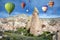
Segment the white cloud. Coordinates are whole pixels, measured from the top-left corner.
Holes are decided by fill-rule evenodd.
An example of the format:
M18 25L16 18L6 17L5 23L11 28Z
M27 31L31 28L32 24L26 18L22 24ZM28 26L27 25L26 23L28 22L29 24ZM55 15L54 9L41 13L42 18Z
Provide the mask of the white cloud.
M13 16L19 14L19 12L15 12L10 14L10 15L7 13L3 11L1 12L0 13L0 17L6 17Z
M0 19L2 17L6 17L13 16L21 14L26 14L26 13L14 12L12 12L9 16L9 14L3 11L1 12L0 13Z
M0 17L8 17L10 15L8 14L3 11L1 12L0 13Z
M56 15L52 15L42 14L38 16L41 18L56 18L60 17L60 16Z

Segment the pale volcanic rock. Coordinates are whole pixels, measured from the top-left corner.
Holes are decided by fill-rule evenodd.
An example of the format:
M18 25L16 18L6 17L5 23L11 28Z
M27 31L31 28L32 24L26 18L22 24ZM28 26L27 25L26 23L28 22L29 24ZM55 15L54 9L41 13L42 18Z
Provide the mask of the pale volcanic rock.
M38 16L38 11L36 7L35 6L34 11L32 15L30 28L30 33L35 35L36 36L40 34L41 32L42 34L41 26L40 28L40 23L41 23Z

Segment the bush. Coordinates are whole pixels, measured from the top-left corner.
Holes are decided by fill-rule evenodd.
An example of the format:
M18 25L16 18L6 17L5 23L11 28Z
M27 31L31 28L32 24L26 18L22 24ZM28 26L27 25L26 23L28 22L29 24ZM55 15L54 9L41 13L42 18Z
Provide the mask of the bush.
M52 40L52 36L50 34L49 36L45 37L47 36L43 37L33 37L23 36L11 37L10 36L10 40Z
M53 35L49 32L47 31L46 31L42 34L38 36L34 36L33 34L30 34L30 30L31 29L27 30L24 28L21 28L17 29L16 33L10 32L12 31L6 32L4 33L9 36L4 39L7 40L52 40ZM23 36L22 34L23 32Z
M52 40L53 34L52 36L50 32L44 32L43 34L37 37L38 36L26 36L18 34L13 34L13 33L8 35L10 38L10 40Z

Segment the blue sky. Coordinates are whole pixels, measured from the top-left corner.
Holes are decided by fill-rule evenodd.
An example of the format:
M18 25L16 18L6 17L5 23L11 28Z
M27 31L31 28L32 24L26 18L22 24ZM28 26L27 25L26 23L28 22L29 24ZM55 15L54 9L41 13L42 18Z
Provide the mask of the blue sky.
M42 8L43 5L47 5L50 0L30 0L30 3L29 0L0 0L0 18L4 18L9 16L9 15L7 12L4 7L5 3L10 2L14 3L15 4L15 8L11 14L10 15L11 16L13 16L19 14L23 14L23 13L28 15L32 15L34 8L34 7L38 7L37 8L39 11L39 17L42 18L53 18L60 17L60 0L53 0L54 2L54 6L52 8L48 6L48 9L46 13L43 12L41 8ZM27 3L26 4L25 8L23 9L22 10L21 3L23 2ZM29 10L27 13L26 10Z

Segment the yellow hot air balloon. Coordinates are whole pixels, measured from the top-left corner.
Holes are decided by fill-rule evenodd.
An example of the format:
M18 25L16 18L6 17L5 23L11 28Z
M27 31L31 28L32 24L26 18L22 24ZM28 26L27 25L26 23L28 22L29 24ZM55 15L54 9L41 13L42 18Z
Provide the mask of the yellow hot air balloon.
M11 14L11 13L14 9L15 8L15 4L14 4L10 2L9 2L5 4L5 8L8 13Z
M47 11L48 7L49 6L45 5L42 7L42 11L45 12Z

